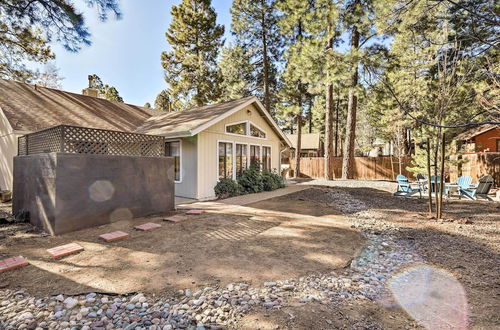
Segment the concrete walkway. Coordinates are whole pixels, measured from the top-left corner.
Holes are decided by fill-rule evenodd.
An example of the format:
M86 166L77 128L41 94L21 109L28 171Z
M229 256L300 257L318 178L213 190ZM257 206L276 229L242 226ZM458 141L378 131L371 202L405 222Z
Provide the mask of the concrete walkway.
M214 203L227 205L240 206L249 204L272 198L281 196L289 194L310 188L311 187L304 185L300 185L292 184L283 188L272 191L269 191L245 195L238 196L221 200L203 202L203 201L196 202L195 200L186 199L186 202L183 202L180 198L178 204L176 196L176 207L179 209L183 209L204 208L205 205L213 205Z

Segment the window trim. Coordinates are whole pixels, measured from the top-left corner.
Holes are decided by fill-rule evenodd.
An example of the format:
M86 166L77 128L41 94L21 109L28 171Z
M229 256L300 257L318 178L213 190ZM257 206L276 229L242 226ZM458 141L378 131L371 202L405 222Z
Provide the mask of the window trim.
M270 145L261 145L261 162L262 170L264 170L262 159L263 153L263 149L264 147L268 147L270 152L269 154L270 160L270 169L267 170L270 172L272 172L272 154L273 156L272 146Z
M179 168L179 176L180 180L179 181L175 180L175 167L174 170L174 183L182 183L183 179L183 154L182 139L173 139L171 140L166 140L165 143L172 142L179 142ZM165 156L168 157L175 157L173 156Z
M259 166L259 170L262 170L262 144L249 143L248 155L249 161L249 168L251 165L251 146L255 146L259 147L259 154L258 158L260 167Z
M249 158L250 152L250 148L249 143L243 142L234 141L234 145L233 147L235 151L234 153L235 155L234 161L235 159L235 165L234 170L235 174L234 176L236 181L237 177L237 165L236 167L237 156L236 145L242 145L246 146L246 160L245 169L247 169L249 168L250 160L250 156Z
M232 122L224 125L224 134L230 135L233 136L244 137L262 140L268 140L268 135L267 131L263 129L259 126L250 120L241 120L243 121ZM246 126L246 133L248 134L242 134L228 133L227 131L227 127L230 126L240 124L245 122ZM250 124L254 126L263 132L265 136L264 138L259 137L255 137L250 134Z
M216 170L216 174L217 182L221 181L220 180L219 161L219 144L222 143L228 143L232 144L233 155L232 156L232 162L233 166L232 177L231 179L236 180L235 165L236 158L235 157L236 152L235 151L235 141L223 140L217 140L216 149L216 165L217 163Z

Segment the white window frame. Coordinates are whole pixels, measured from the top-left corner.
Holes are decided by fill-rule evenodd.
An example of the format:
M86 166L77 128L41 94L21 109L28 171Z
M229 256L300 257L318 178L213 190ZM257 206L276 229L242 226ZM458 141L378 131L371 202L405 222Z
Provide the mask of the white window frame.
M219 162L219 143L228 143L232 144L233 155L232 156L232 167L233 165L232 178L234 180L236 180L235 164L236 158L235 145L235 141L223 140L217 140L216 151L216 160L217 164L216 169L217 167L216 173L216 177L218 182L220 181Z
M236 149L236 145L245 145L246 147L246 165L245 169L248 169L250 164L250 144L245 142L242 142L234 141L234 145L233 147L235 151L235 155L234 160L235 161L234 166L234 177L235 181L237 177L236 168L236 156L237 158Z
M260 144L249 143L248 152L248 158L249 166L251 166L251 146L258 146L259 148L259 154L258 158L260 166L260 170L262 170L262 145Z
M271 145L261 145L261 155L260 153L261 159L261 163L262 169L263 171L263 161L262 163L263 149L264 147L268 147L270 151L270 155L269 153L271 160L270 169L268 169L271 173L272 171L272 156L273 152L272 147Z
M182 140L180 139L174 139L170 140L165 140L165 143L170 142L179 142L179 154L180 159L179 164L179 181L178 181L174 179L174 182L177 183L182 183L183 179L183 153ZM174 170L174 178L175 176L175 168ZM169 157L174 157L172 156L166 156Z
M259 126L253 122L249 120L242 120L244 121L240 121L229 123L224 125L224 133L228 135L241 137L245 137L262 140L266 140L268 139L268 135L267 131L263 129ZM227 127L235 125L245 123L246 125L246 133L248 133L244 135L242 134L228 133L227 131ZM265 134L265 138L255 137L250 134L250 124L251 124L260 130Z

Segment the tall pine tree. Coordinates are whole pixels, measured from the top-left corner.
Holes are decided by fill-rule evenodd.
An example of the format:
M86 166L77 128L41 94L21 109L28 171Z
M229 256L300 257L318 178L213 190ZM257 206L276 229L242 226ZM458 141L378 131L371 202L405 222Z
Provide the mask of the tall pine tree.
M251 95L254 87L253 80L253 68L251 64L249 54L239 45L232 45L223 49L221 58L219 64L219 68L222 76L220 101L226 101L244 97Z
M224 45L223 37L224 27L216 23L216 14L209 0L183 0L180 5L172 7L171 13L173 20L166 34L167 40L173 51L162 53L161 60L165 73L165 78L169 88L169 93L174 100L183 102L183 107L201 106L217 100L220 94L219 86L220 80L220 74L216 63L220 48Z
M280 60L282 43L277 24L278 18L278 13L276 7L277 0L234 0L231 9L232 22L231 27L237 43L240 46L251 55L251 59L254 66L254 76L257 94L261 97L267 110L274 114L275 93L278 87L277 70L276 63Z

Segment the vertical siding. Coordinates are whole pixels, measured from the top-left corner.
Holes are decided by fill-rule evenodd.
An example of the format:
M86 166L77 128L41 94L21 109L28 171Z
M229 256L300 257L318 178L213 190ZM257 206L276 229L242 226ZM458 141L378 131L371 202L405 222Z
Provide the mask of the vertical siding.
M20 135L13 132L9 123L2 110L0 108L0 190L12 190L13 180L13 159L17 154L17 140Z
M198 171L198 199L207 199L215 197L214 188L218 180L217 174L218 160L218 140L233 142L270 146L272 150L272 169L280 170L280 139L279 137L255 107L252 105L232 115L222 121L198 134L198 158L199 162ZM267 133L267 139L261 139L245 136L230 135L225 133L225 125L232 123L247 120L251 121ZM250 109L250 115L246 112Z
M185 138L177 139L168 139L167 141L181 140L181 182L175 184L175 195L177 196L191 198L197 198L197 151L197 136Z

